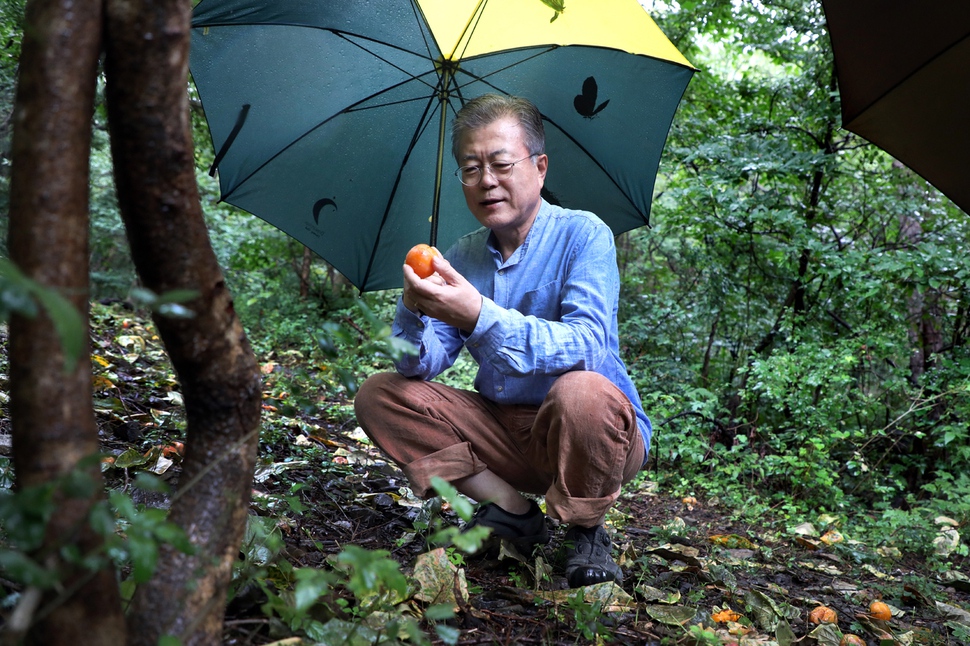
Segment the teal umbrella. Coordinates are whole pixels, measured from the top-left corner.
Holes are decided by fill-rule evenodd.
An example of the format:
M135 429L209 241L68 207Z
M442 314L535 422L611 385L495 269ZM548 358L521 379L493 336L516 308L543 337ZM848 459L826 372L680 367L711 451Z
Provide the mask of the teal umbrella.
M488 91L523 96L537 104L545 121L550 168L546 183L549 200L595 212L618 233L647 224L658 163L673 115L694 70L664 36L636 0L570 0L564 5L534 0L204 0L194 10L190 66L209 125L223 200L261 217L313 249L363 291L399 287L404 256L413 243L428 242L443 249L479 225L467 210L450 153L450 120L465 101Z

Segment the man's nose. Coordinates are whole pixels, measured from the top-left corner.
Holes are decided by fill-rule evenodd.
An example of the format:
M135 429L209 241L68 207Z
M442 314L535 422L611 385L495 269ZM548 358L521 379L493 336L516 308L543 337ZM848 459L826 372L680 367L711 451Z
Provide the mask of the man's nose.
M490 166L485 166L482 171L482 177L480 181L480 185L488 187L495 187L498 183L498 179L492 170Z

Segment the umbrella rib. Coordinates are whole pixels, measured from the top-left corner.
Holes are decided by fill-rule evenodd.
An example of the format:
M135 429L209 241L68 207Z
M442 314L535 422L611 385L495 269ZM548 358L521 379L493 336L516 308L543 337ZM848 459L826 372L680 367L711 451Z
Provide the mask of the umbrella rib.
M434 112L431 106L433 106L435 97L431 95L425 108L412 137L407 150L398 166L398 170L393 185L389 194L375 240L368 259L368 263L361 283L362 289L367 285L381 239L384 227L389 217L394 198L402 177L403 171L413 150L430 123Z
M463 29L458 41L460 43L464 39L464 46L462 52L455 60L461 60L464 56L464 52L468 49L472 37L483 15L488 0L480 0L468 21ZM464 38L468 34L467 40Z
M458 70L470 78L474 82L476 81L485 83L494 89L501 91L497 86L493 85L486 80L489 77L520 65L531 60L550 53L561 47L558 45L549 45L544 49L537 51L529 56L521 59L517 59L504 67L489 71L488 74L481 76L470 73L465 67L459 65ZM517 50L503 50L499 52L487 54L469 59L469 61L476 60L481 60L493 55L500 54L504 55ZM534 48L522 48L518 51L523 51Z
M967 40L968 36L965 36L952 43L948 46L934 55L919 67L915 69L905 77L900 79L890 87L886 89L883 93L876 97L868 104L853 115L850 124L898 89L906 84L927 67L937 61L949 54L951 50L961 45Z
M542 118L548 123L554 127L568 139L590 160L601 170L616 188L619 194L623 196L634 210L638 213L643 221L644 225L649 225L649 220L640 210L630 197L617 182L616 180L596 158L572 136L564 129L544 114L542 114Z
M416 0L412 0L411 4L412 12L414 15L416 21L420 24L429 25L428 21L424 14L423 9L421 9ZM430 60L433 56L434 49L430 45L428 41L427 34L424 30L421 30L421 36L425 46L427 57Z
M358 111L357 106L370 101L376 97L395 89L412 81L414 79L407 79L361 99L350 105L343 108L305 131L269 157L232 187L221 199L226 200L238 189L256 174L289 149L314 132L342 114ZM408 101L395 101L385 105L391 105L408 102ZM418 97L412 100L420 100L424 97Z
M377 44L427 60L431 59L433 53L424 34L422 36L427 52L423 53L416 52L402 46L387 42L355 32L328 27L323 27L298 23L252 22L241 23L227 22L215 22L211 23L193 24L191 29L198 29L214 27L261 26L267 26L294 27L312 29L329 32L376 58L418 81L424 83L430 88L434 86L409 72L385 57L381 56L364 46L360 41L366 41Z
M385 63L416 81L425 85L430 89L437 87L422 78L427 72L420 75L416 75L401 67L390 60L365 47L353 39L346 36L352 32L340 32L335 30L331 30L334 35L340 37L348 43L360 49L375 58ZM401 51L405 51L426 60L430 60L431 52L426 56L406 49L395 47ZM377 44L387 45L387 43L383 43L374 39L370 39L352 34L352 35Z

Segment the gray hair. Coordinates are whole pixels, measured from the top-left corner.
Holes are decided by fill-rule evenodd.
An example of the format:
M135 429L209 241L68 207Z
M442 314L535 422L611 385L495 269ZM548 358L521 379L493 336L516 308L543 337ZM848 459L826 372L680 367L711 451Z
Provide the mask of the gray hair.
M497 120L506 117L514 117L523 129L526 147L532 155L545 153L545 143L544 128L539 110L532 102L525 98L488 93L475 98L464 104L455 117L452 127L452 153L454 158L458 160L460 142L465 133L485 127Z

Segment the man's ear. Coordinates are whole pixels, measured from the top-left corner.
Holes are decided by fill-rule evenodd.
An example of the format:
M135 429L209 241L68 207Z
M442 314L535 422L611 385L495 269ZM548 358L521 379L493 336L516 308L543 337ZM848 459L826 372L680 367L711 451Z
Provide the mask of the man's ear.
M548 166L548 156L544 153L537 156L536 161L536 166L539 172L540 180L544 181L547 172Z

